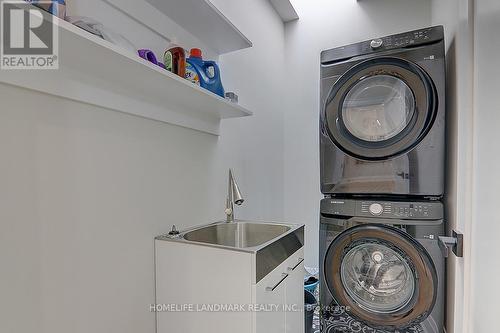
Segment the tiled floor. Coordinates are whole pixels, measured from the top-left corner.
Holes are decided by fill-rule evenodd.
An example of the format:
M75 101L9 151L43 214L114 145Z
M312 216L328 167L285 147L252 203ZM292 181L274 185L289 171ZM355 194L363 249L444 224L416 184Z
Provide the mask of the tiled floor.
M317 307L315 313L314 312L313 325L313 333L320 333L320 320L319 307ZM318 286L315 290L314 295L316 298L316 300L319 300L319 288ZM319 301L318 302L319 304Z
M314 316L313 323L313 333L320 333L320 321L319 312L316 312Z
M313 333L423 333L425 332L420 325L415 326L399 331L388 332L388 331L376 329L369 327L345 313L332 313L325 315L324 322L324 327L322 332L321 331L319 308L318 307L313 320ZM319 288L317 288L315 293L316 299L319 299Z
M322 333L423 333L424 331L420 325L415 326L402 330L393 331L389 332L390 331L376 329L369 327L357 320L344 313L342 314L334 314L328 315L328 317L324 319L325 326Z

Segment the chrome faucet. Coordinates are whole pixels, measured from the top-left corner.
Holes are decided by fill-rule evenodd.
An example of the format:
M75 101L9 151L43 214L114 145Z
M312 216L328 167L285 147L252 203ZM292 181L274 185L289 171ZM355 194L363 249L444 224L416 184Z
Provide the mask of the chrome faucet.
M238 186L235 180L231 169L229 169L228 193L226 201L225 213L227 217L226 222L230 223L235 221L234 216L234 204L241 205L244 201Z

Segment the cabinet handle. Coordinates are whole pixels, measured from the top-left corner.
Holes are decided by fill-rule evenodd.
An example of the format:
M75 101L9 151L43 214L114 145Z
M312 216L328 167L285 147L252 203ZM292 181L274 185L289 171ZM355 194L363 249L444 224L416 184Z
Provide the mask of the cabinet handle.
M286 278L290 275L286 273L282 273L282 277L283 276L281 280L273 287L268 287L267 286L266 291L274 291Z
M289 272L290 271L294 271L304 260L303 258L299 258L299 262L293 267L288 267Z

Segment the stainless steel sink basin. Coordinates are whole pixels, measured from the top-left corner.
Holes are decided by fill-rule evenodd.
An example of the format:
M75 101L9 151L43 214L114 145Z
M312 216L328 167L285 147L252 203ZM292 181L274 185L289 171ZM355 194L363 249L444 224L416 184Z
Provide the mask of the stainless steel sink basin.
M235 220L235 222L218 222L197 227L179 233L167 234L156 237L156 240L182 243L186 245L203 246L217 248L232 251L238 251L255 254L256 266L256 281L260 281L265 276L304 245L304 225L299 225L279 223Z
M290 226L275 224L256 223L246 222L239 222L235 223L222 223L208 226L188 232L182 237L188 241L205 243L236 248L249 248L258 246L270 241L288 232L291 228Z

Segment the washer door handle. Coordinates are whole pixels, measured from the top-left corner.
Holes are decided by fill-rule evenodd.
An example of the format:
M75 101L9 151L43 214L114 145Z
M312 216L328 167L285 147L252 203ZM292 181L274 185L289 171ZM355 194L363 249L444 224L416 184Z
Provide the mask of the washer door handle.
M452 250L456 257L463 257L463 234L452 229L452 237L446 237L442 236L438 237L438 243L444 257L448 258L450 249Z

